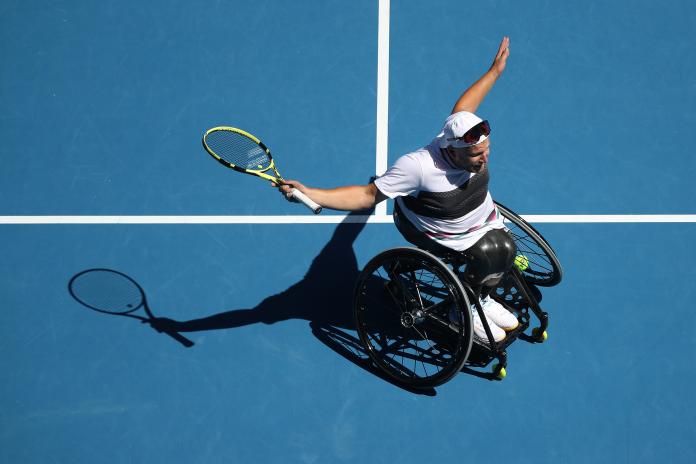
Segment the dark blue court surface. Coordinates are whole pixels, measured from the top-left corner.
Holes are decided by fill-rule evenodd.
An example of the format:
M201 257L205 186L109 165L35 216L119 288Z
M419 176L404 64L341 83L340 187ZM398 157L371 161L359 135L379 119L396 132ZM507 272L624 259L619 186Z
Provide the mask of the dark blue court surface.
M689 463L696 461L696 400L692 392L696 374L694 223L535 223L556 250L566 273L560 286L544 290L543 308L550 313L549 340L540 346L517 341L509 349L508 378L498 383L464 372L442 386L419 393L401 388L379 377L357 346L350 299L357 273L378 251L406 244L391 223L340 223L166 225L0 224L0 349L3 365L0 384L0 463L201 463L370 462ZM301 206L289 204L257 179L228 172L204 154L199 136L213 125L236 125L258 134L274 151L283 174L320 187L367 182L375 167L378 2L285 2L4 2L0 10L0 215L217 215L254 216L311 214ZM696 8L691 2L483 2L402 1L391 4L389 135L389 161L433 138L460 93L487 68L503 34L512 37L508 69L479 111L493 123L491 171L493 197L522 214L694 214L696 71L694 24ZM195 344L189 348L135 320L97 313L78 304L67 291L71 276L96 266L121 270L143 286L154 315L165 318Z

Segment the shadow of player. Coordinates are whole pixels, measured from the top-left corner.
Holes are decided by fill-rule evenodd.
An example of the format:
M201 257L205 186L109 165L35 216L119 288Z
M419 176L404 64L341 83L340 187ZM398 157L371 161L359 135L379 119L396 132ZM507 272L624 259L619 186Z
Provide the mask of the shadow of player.
M355 332L352 303L354 286L360 272L353 246L355 241L366 225L367 216L363 213L350 213L337 227L328 242L314 259L303 279L282 292L268 297L252 308L234 309L205 317L186 321L177 321L167 318L157 318L152 321L153 327L165 331L188 332L230 329L258 323L272 324L291 319L307 320L316 338L337 353L363 369L393 384L419 394L434 395L434 389L413 390L395 383L373 365Z

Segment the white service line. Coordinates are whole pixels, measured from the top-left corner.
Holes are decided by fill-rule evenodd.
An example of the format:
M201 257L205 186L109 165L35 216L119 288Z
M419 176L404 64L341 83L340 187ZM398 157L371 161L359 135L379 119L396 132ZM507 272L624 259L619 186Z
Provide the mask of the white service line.
M378 52L377 75L377 103L376 126L376 169L375 174L378 176L382 174L387 170L388 164L388 107L389 85L389 36L390 14L390 0L379 0L378 27ZM376 216L382 218L388 218L386 201L376 205L375 212Z
M205 224L335 224L343 222L350 223L393 223L392 217L387 215L323 215L313 216L309 215L289 216L208 216L201 215L187 216L125 216L30 216L0 216L0 225L23 225L40 224L49 225L72 224ZM525 220L531 223L696 223L696 215L683 214L685 215L521 215Z

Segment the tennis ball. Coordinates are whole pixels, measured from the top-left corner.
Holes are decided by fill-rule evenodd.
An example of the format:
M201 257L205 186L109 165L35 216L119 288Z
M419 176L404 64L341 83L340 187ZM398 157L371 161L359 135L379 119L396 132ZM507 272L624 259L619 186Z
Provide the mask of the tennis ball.
M529 262L528 258L524 255L517 255L515 258L514 263L517 268L521 271L525 271L529 266Z

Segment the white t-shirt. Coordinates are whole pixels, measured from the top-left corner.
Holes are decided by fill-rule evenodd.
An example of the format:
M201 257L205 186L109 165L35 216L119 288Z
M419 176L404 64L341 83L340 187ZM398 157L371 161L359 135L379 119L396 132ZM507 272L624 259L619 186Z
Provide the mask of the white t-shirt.
M387 197L395 199L405 218L419 230L442 245L460 251L469 248L487 232L492 229L504 228L503 220L497 209L487 188L488 180L487 168L475 174L452 165L443 155L435 140L429 145L401 157L388 169L386 173L375 180L375 185Z

